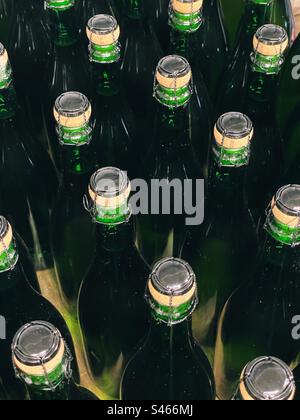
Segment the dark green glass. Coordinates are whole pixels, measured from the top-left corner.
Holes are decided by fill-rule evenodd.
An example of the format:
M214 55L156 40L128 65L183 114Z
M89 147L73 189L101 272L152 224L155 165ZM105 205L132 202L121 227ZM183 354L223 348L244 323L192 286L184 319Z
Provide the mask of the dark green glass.
M276 117L284 140L285 162L285 169L288 170L292 164L296 164L299 153L299 142L298 142L300 130L299 119L300 97L299 93L300 85L300 36L299 34L287 57L283 67L276 101Z
M90 178L96 169L95 141L91 127L92 123L84 115L90 108L90 104L86 97L76 92L68 92L56 100L56 110L62 119L66 115L84 119L87 127L82 127L80 132L77 126L73 134L74 144L68 144L72 134L61 134L66 128L58 126L58 141L60 145L62 175L53 210L51 227L52 243L56 272L63 305L72 318L77 319L77 306L80 287L92 261L93 252L95 247L95 226L90 222L90 218L84 207L82 198L85 192Z
M154 126L153 143L152 149L147 160L145 171L145 177L150 188L151 179L165 182L167 187L173 182L181 182L181 187L186 179L192 181L192 193L194 198L196 180L203 180L203 171L194 151L193 145L196 141L203 142L203 145L208 145L208 139L202 136L197 125L201 116L201 110L197 109L197 97L189 84L180 89L167 89L158 83L155 88L155 94L157 102ZM186 232L186 215L183 210L179 215L174 206L171 193L170 197L171 201L169 214L164 214L161 207L155 215L151 210L156 197L149 197L149 214L140 215L138 219L137 232L137 242L140 251L150 266L164 257L178 257ZM169 56L160 61L157 76L165 74L164 70L168 68L170 80L174 77L174 69L177 70L178 79L190 73L190 66L184 58L177 56ZM184 191L182 191L182 201L184 201ZM206 151L201 157L208 156Z
M57 187L57 181L54 169L47 153L39 142L35 141L27 127L23 110L18 106L11 76L11 69L4 48L0 45L0 55L3 60L1 68L0 87L0 124L1 152L2 160L0 182L1 207L3 212L12 220L16 229L27 245L34 262L36 271L53 267L53 260L50 247L49 236L49 220L53 197Z
M12 358L16 376L23 382L27 389L28 393L28 399L32 401L43 401L98 400L93 394L81 387L76 385L74 381L72 369L72 356L58 330L52 325L43 321L35 321L21 327L15 336L12 345Z
M95 384L106 398L118 399L120 381L129 358L138 343L146 333L148 324L148 316L144 296L146 281L149 274L149 269L138 253L134 243L133 219L125 202L113 211L111 205L109 210L100 206L91 200L91 212L96 224L97 243L93 256L93 262L89 271L82 284L79 301L79 316L89 369ZM107 198L107 203L128 192L128 184L123 174L124 185L116 185L115 192L113 196L111 183L118 179L120 171L113 168L106 168L96 173L92 178L90 186L90 193L94 199ZM106 184L108 188L103 187L108 180Z
M59 170L59 147L56 140L55 123L53 116L53 109L54 103L58 96L65 92L72 91L78 91L90 98L91 94L87 54L81 43L79 35L80 21L80 15L78 12L79 5L72 0L66 0L66 4L65 8L58 7L53 0L47 0L46 3L48 19L51 31L51 40L53 48L53 52L50 57L46 73L44 100L43 109L45 125L48 135L49 149L56 165Z
M299 301L299 287L298 283L299 271L299 228L297 227L300 190L300 186L288 186L282 188L277 194L273 203L268 212L265 235L261 240L261 250L253 267L249 266L249 275L246 282L235 292L225 305L220 321L217 341L215 361L215 373L218 397L223 400L231 397L235 392L242 370L249 360L253 360L263 354L271 354L293 367L299 356L299 343L292 337L293 317L300 312Z
M298 401L300 400L300 365L299 365L293 370L294 378L296 383L296 387L295 400Z
M152 24L154 28L161 46L164 53L167 54L169 46L168 43L169 34L168 23L168 18L169 0L148 0L147 8L148 14L149 19Z
M14 13L14 7L15 5L13 1L9 0L0 0L0 39L2 43L6 46L8 45L8 42L10 38L12 29Z
M9 47L9 52L14 74L14 81L20 102L28 118L33 132L46 148L47 146L47 137L43 129L42 108L42 97L41 93L43 85L43 81L50 50L50 45L45 23L44 16L37 12L35 2L29 2L25 0L19 0L15 9L13 31Z
M253 37L257 30L262 26L270 23L279 24L283 21L273 12L275 5L275 0L247 0L246 5L245 12L241 20L240 26L237 37L237 42L231 57L230 63L221 88L218 109L219 107L219 115L225 112L238 111L243 111L244 103L248 88L248 79L251 68L251 61L249 58L253 49Z
M29 284L22 266L22 255L19 256L14 240L11 241L7 250L1 253L0 259L1 263L0 299L1 315L5 318L6 324L6 340L0 340L0 349L2 361L0 368L0 375L6 394L9 399L24 399L25 395L23 387L15 379L11 361L11 345L14 333L23 325L36 319L44 319L57 325L63 333L70 348L73 349L71 337L63 319L52 305L44 298L33 290ZM5 218L0 218L0 233L2 242L9 232L9 226Z
M120 168L128 172L130 179L137 177L137 154L136 150L138 146L136 135L136 128L134 116L127 101L122 88L120 61L121 47L114 33L119 30L118 23L112 16L106 15L97 15L90 19L87 25L92 37L98 35L98 40L92 40L89 47L90 57L90 69L92 74L93 88L93 99L94 119L93 134L97 151L97 159L99 167L111 166ZM101 36L107 36L111 34L112 40L112 44L103 47L99 45Z
M233 48L236 42L237 33L241 19L244 13L245 9L245 0L235 0L233 5L232 0L221 0L221 12L223 13L223 17L224 25L226 32L230 49L234 49Z
M148 137L144 134L148 118L151 111L151 100L153 84L153 80L156 66L162 54L158 40L152 27L149 23L146 17L146 0L124 0L124 11L125 17L123 22L124 34L122 40L124 47L124 54L122 60L122 78L127 99L137 119L139 132L141 140L140 146L142 150L146 150Z
M170 8L170 52L183 56L188 59L192 67L195 79L197 81L198 72L201 72L205 83L208 89L211 99L215 102L218 91L220 78L227 66L227 56L228 50L219 2L218 0L209 0L204 2L203 8L196 13L190 13L190 15L178 13L175 9ZM193 6L193 2L191 2L191 11Z
M284 28L287 32L290 40L292 43L295 39L296 34L295 29L295 19L291 2L291 0L275 0L273 8L270 22L275 23Z
M235 149L223 148L215 140L212 148L205 213L205 220L203 225L191 228L182 251L182 257L191 264L198 280L199 305L193 315L193 329L194 335L205 351L209 359L213 363L216 336L219 317L225 303L238 286L242 283L247 272L254 259L257 248L257 243L254 223L248 206L245 188L245 179L251 153L252 123L247 117L237 113L229 113L218 119L217 130L225 137L225 133L235 144ZM241 147L242 141L246 138L248 142L247 146Z
M215 396L214 381L212 372L206 357L193 337L191 330L190 316L197 304L197 298L193 290L195 290L195 277L190 267L183 260L166 259L156 265L150 278L147 294L147 298L152 314L152 319L149 331L139 348L126 367L121 386L121 400L169 400L173 401L196 400L214 400Z
M232 400L239 401L283 401L294 400L295 394L295 382L293 373L285 363L274 357L259 357L247 365L243 371L241 377L241 381L237 390Z

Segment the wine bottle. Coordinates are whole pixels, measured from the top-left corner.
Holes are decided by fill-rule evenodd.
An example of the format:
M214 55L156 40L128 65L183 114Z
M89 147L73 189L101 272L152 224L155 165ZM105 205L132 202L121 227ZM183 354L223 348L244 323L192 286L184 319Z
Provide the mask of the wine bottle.
M29 397L28 399L32 401L65 401L98 400L93 394L81 387L76 385L73 377L72 366L72 355L60 333L54 326L47 322L41 321L34 321L21 327L14 337L12 345L12 359L16 377L24 383L28 391Z
M123 23L124 33L122 42L124 43L124 52L122 60L122 77L125 91L129 104L137 119L140 138L143 139L144 128L152 111L150 98L152 94L152 89L155 70L157 63L162 56L159 42L154 31L147 18L146 11L146 0L124 0L124 12L125 18ZM144 150L142 143L139 147Z
M93 87L93 104L95 120L93 127L94 137L97 139L95 143L97 151L97 160L100 167L112 166L120 168L128 173L131 178L136 177L137 155L136 151L137 147L135 127L135 119L123 91L120 73L121 58L121 47L119 42L120 30L119 26L115 18L111 16L102 14L92 17L89 21L87 27L87 34L90 44L89 48L90 58L90 67L92 75Z
M78 3L73 0L67 0L62 2L58 2L53 0L46 0L47 15L50 27L51 41L53 48L53 52L50 57L45 78L45 88L43 110L45 125L48 135L49 149L56 165L59 170L59 148L56 140L55 123L52 112L54 103L58 96L69 91L76 91L80 92L88 97L91 97L87 55L86 55L81 43L79 33L80 26L78 8Z
M296 390L294 376L292 371L285 363L278 359L273 357L259 357L246 366L241 376L241 381L235 395L234 395L233 400L240 401L282 401L294 400Z
M128 364L122 380L121 389L121 400L169 400L173 401L194 400L211 400L215 399L214 379L208 360L192 336L190 318L197 305L196 278L190 266L182 260L170 258L160 261L154 268L150 277L147 288L147 299L152 315L151 325L148 334Z
M40 14L36 8L38 2L29 2L25 0L19 0L15 8L13 31L10 41L9 50L10 57L14 74L14 80L20 103L25 111L34 134L47 149L47 137L43 131L42 108L42 97L41 93L43 86L43 80L49 56L50 44L45 23L44 16Z
M199 304L193 315L193 332L196 339L201 344L209 359L213 363L214 352L218 320L224 305L230 296L242 282L255 256L257 245L255 226L249 210L245 190L246 173L251 157L251 150L253 134L253 125L249 118L242 114L233 112L224 115L219 118L215 127L214 134L215 140L212 146L206 206L206 216L203 225L191 228L182 251L182 257L191 264L198 280Z
M86 200L86 207L91 213L92 222L96 223L96 238L97 244L93 256L93 262L88 273L83 281L79 299L79 318L90 372L96 385L106 398L115 399L119 398L119 387L126 363L137 345L147 331L148 317L144 296L146 281L149 274L149 269L138 253L134 243L133 221L128 203L130 191L130 183L125 173L115 168L105 168L96 172L91 179Z
M13 339L13 335L24 323L32 321L36 319L44 319L57 325L63 333L71 350L73 347L69 332L63 319L52 305L44 298L33 290L29 284L22 266L22 255L19 255L11 226L4 217L0 217L0 275L1 279L0 298L1 315L5 321L6 333L6 340L0 340L0 349L2 361L0 368L0 375L6 394L9 399L23 399L27 396L23 386L16 381L11 362L11 350L10 346Z
M201 136L200 128L197 124L201 118L201 110L198 109L197 95L193 94L191 68L187 60L179 56L167 56L160 61L157 70L155 82L154 93L157 103L153 141L153 150L149 155L147 168L144 175L149 184L153 180L163 181L168 189L173 182L184 184L185 180L190 180L193 197L195 197L195 181L203 178L202 168L194 152L193 143L202 141L205 150L209 140ZM151 195L149 199L149 214L143 214L138 218L137 233L137 242L140 251L150 266L164 257L178 257L186 232L186 216L184 210L178 211L178 206L170 202L169 211L165 212L160 207L156 212L152 211L154 202L158 198ZM184 192L182 191L174 198L184 200ZM207 156L207 150L202 157ZM168 199L172 200L171 193Z
M300 104L300 97L299 93L300 83L300 35L299 35L291 48L283 66L276 101L276 117L284 142L285 165L285 169L288 170L290 166L296 163L299 152L298 140L300 131L299 120L297 116L299 112Z
M295 364L299 355L299 343L292 337L293 317L300 312L299 301L298 274L299 270L299 222L299 207L300 185L288 185L279 190L272 201L267 213L266 229L265 236L261 238L261 246L257 261L253 264L253 268L249 265L249 273L243 285L233 294L224 307L219 324L215 360L215 374L217 385L217 394L220 399L229 399L235 392L242 370L249 360L253 360L263 354L272 354L290 366Z
M275 0L272 12L270 23L275 23L285 29L289 37L291 44L295 39L296 34L295 29L295 20L293 10L291 3L291 0Z
M181 0L172 0L170 7L170 24L171 28L170 37L170 52L183 56L189 60L195 75L200 71L202 74L212 100L215 101L220 78L226 67L227 63L227 43L218 0L207 0L202 7L203 1L195 0L184 2Z
M34 262L36 271L53 268L53 261L50 244L49 231L50 213L54 194L57 187L57 180L53 166L47 153L39 142L35 141L27 127L23 110L18 106L12 78L11 68L6 50L0 44L0 116L1 160L0 180L1 210L13 221L15 228L27 245Z
M90 102L85 96L77 92L68 92L63 94L56 100L54 113L57 124L58 141L61 154L62 177L53 210L51 227L52 245L55 261L55 267L62 301L66 310L73 319L77 319L77 307L79 291L82 281L90 266L95 245L95 226L90 223L90 218L83 206L82 198L86 190L89 179L96 169L95 137L93 138L91 115L92 111Z
M220 0L221 7L221 11L223 15L224 26L226 31L229 47L231 51L236 44L236 39L239 26L243 15L245 11L245 4L246 4L245 0L236 0L233 7L232 0Z

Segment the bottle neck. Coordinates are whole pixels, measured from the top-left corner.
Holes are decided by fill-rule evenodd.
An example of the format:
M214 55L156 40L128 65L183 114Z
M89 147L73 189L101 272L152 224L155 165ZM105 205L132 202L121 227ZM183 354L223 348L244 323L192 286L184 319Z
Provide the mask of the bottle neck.
M53 9L48 9L49 20L51 31L51 36L54 43L56 47L67 47L76 44L79 37L79 27L77 24L77 20L74 6L73 6L65 10Z
M112 63L108 64L98 63L92 62L93 79L93 83L94 89L97 94L101 96L108 97L117 95L120 91L120 62L119 61Z
M76 179L81 175L87 175L91 173L96 165L96 160L95 153L93 149L91 144L86 144L78 147L74 146L60 146L62 166L63 176L65 181Z
M66 378L53 390L44 390L37 387L37 388L27 386L27 388L30 400L45 400L62 401L69 400L70 398L70 391L73 384L74 387L74 385L71 381Z
M113 225L113 224L108 225L104 224L97 223L96 227L97 237L97 247L104 250L108 252L118 252L123 251L130 248L134 246L134 232L133 221L132 216L128 221L118 224Z
M258 0L248 0L246 3L245 12L242 21L241 29L243 29L244 33L252 39L257 29L261 26L268 22L270 15L271 17L272 9L274 4L274 0L269 0L264 1Z
M0 120L12 118L15 114L17 109L17 98L14 86L12 81L10 81L10 83L3 88L0 88Z
M149 340L157 345L158 344L162 345L162 349L170 348L170 346L175 350L182 349L186 343L188 343L193 340L191 319L187 319L179 323L171 325L164 323L159 321L153 317L151 321L149 336Z
M172 8L170 12L170 17L169 22L174 31L181 33L189 34L197 32L202 25L203 24L202 9L186 14L180 13Z

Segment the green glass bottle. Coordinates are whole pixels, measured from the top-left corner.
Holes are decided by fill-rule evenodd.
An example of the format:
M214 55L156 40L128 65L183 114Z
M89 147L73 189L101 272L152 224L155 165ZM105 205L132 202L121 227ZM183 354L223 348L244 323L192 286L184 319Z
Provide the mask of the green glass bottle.
M22 381L26 387L31 401L67 401L98 400L95 396L87 390L76 385L73 377L72 366L72 356L61 334L54 326L47 322L43 321L34 321L21 327L14 337L12 345L12 359L16 377Z
M57 181L54 169L47 153L39 142L35 141L27 127L23 110L18 106L12 76L11 68L6 50L0 44L0 123L1 151L2 161L0 173L1 209L13 222L18 232L27 245L34 262L37 271L53 267L53 260L50 247L49 232L49 220L53 197L57 187Z
M85 96L77 92L69 92L61 95L56 101L54 114L57 124L58 139L61 155L62 178L53 209L51 228L52 238L52 245L59 288L63 304L68 313L73 319L77 319L77 307L79 291L82 281L90 266L95 245L95 226L90 223L90 218L84 208L82 199L91 176L96 169L96 156L92 128L91 115L92 111L90 102Z
M288 170L297 160L297 156L299 156L299 142L300 128L298 115L300 106L300 97L299 93L300 85L300 35L299 35L291 48L283 66L282 72L276 99L276 118L282 134L284 142L285 162L285 169Z
M138 350L127 365L121 384L121 400L169 400L173 401L186 400L215 400L214 378L208 360L194 339L191 330L190 318L198 303L197 296L196 278L190 266L184 261L172 258L160 261L154 268L149 280L146 295L148 304L151 309L152 317L151 325L148 333Z
M21 254L19 255L11 226L4 217L0 217L0 275L1 279L0 286L0 300L1 316L4 317L6 326L6 340L0 340L0 350L2 362L0 368L0 375L6 394L9 399L23 399L25 396L24 387L16 381L11 362L11 351L10 346L13 339L13 335L24 323L32 321L36 319L44 319L57 325L63 333L70 348L72 349L72 342L69 332L63 319L51 304L44 298L33 290L29 284L23 269L23 259Z
M240 22L245 11L245 7L246 3L245 0L235 0L233 5L233 0L221 0L221 11L223 15L224 26L226 31L229 46L231 51L233 49L236 43L236 39L239 26Z
M100 14L93 17L89 20L87 27L87 36L89 40L90 69L92 74L93 88L93 104L95 121L93 127L94 136L96 140L97 155L97 159L99 167L111 166L120 168L127 171L131 179L136 178L137 156L136 150L138 145L136 140L135 123L134 116L127 101L122 88L121 73L121 47L119 42L120 30L119 26L115 18L109 15Z
M167 54L169 46L168 40L169 36L168 24L168 20L169 0L148 0L147 6L148 16L156 33L161 46L164 53Z
M219 324L215 360L215 373L218 397L223 400L229 399L234 394L240 378L241 371L248 362L264 354L271 354L293 367L299 356L299 344L292 336L292 321L295 315L300 312L298 279L299 267L299 227L300 185L287 185L278 191L269 208L265 229L265 235L261 240L260 252L253 267L249 266L249 275L244 283L231 297L225 305Z
M12 29L14 12L14 8L15 4L10 0L0 0L0 38L1 42L5 45L7 45L10 38Z
M241 20L237 38L237 42L232 54L228 69L220 89L219 105L218 106L220 114L233 111L243 111L243 103L248 87L248 77L252 64L249 58L253 50L253 36L259 28L266 24L281 24L283 20L273 13L275 5L275 0L247 0L244 14Z
M148 321L147 309L144 300L144 296L146 281L149 274L149 269L138 253L134 243L133 221L128 203L128 199L130 192L130 183L125 173L115 168L105 168L96 172L91 178L88 195L85 200L93 221L96 225L97 244L93 256L93 262L89 271L82 284L79 301L79 317L89 369L95 383L105 398L114 399L119 398L119 387L126 363L137 345L147 331Z
M46 0L46 9L50 28L51 42L53 47L53 51L50 57L45 77L45 88L43 110L45 125L48 135L49 149L56 165L59 170L59 149L57 145L55 128L56 126L53 116L53 105L58 96L69 91L78 91L90 98L91 91L87 56L81 42L79 34L80 24L80 15L78 10L79 4L73 0Z
M124 44L124 52L122 60L122 78L127 99L137 119L139 132L142 140L145 135L144 131L147 120L152 111L150 98L152 94L153 80L157 63L162 56L160 45L155 33L146 16L146 0L124 0L124 12L125 17L123 22L124 32L122 41Z
M292 43L295 39L296 34L295 29L295 20L291 0L275 0L272 12L270 23L275 23L285 29L288 35L291 42Z
M35 2L29 2L25 0L19 0L15 10L13 30L9 45L9 53L14 74L14 81L20 102L28 118L33 132L46 148L47 146L47 137L43 131L42 108L42 97L41 93L43 86L43 80L49 55L50 45L44 18L41 14L37 12Z
M221 76L224 72L227 65L227 56L228 50L222 18L220 11L220 5L218 0L206 0L203 4L203 0L189 0L188 2L180 0L172 0L170 6L170 15L169 20L171 28L170 35L170 52L183 56L188 59L192 67L195 77L199 71L202 73L204 80L209 92L211 99L215 101Z
M247 190L250 208L256 221L258 221L264 213L265 209L279 185L283 167L283 147L281 135L275 121L275 111L274 107L275 99L275 95L278 85L281 70L288 44L288 37L286 32L283 28L273 25L263 25L255 34L253 43L254 49L251 58L251 68L249 74L247 92L245 100L245 110L252 120L255 128L255 137L252 150L253 158L249 166L247 182Z
M285 401L294 400L296 391L294 375L290 368L285 363L278 359L273 357L259 357L248 364L242 372L240 384L232 400L241 401Z
M205 351L209 359L213 363L216 336L218 319L225 303L238 286L242 283L257 250L257 244L254 223L249 210L245 190L246 173L251 157L251 146L253 134L252 122L244 114L231 112L220 117L215 127L215 140L212 146L208 184L206 210L206 216L203 225L191 229L185 243L182 253L182 257L191 264L198 280L199 305L193 315L193 329L194 335Z
M165 183L167 188L174 182L184 184L185 180L193 181L192 193L195 193L195 181L203 178L202 167L194 152L193 143L202 142L204 151L208 146L208 139L201 136L199 118L201 121L201 111L198 107L197 96L193 93L191 68L187 60L179 56L167 56L160 61L157 70L155 81L154 94L157 101L152 149L147 160L145 171L145 178L150 184L151 180L157 180ZM153 196L149 198L149 214L139 215L137 229L137 241L140 252L151 266L156 262L165 257L178 257L186 232L185 213L176 211L175 205L171 204L169 213L160 208L155 212L151 211L156 198ZM203 151L202 158L207 157L207 152ZM182 190L182 198L184 202L184 193Z

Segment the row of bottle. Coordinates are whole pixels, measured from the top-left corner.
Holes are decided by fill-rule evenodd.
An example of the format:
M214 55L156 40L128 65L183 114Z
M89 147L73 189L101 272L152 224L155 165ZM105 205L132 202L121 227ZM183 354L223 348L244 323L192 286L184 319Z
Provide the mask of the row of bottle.
M195 275L189 264L179 259L170 258L160 261L154 268L147 282L145 297L151 310L152 318L146 338L136 348L136 352L132 352L122 376L120 398L126 400L212 400L216 398L215 382L209 361L193 337L191 326L191 316L197 309L198 302L197 283ZM31 288L22 268L23 256L18 254L18 250L11 227L5 218L0 217L1 231L1 308L5 309L8 334L5 340L0 340L2 362L0 370L0 400L13 399L52 400L97 400L95 396L86 390L76 385L71 367L72 357L67 342L63 339L61 334L49 321L61 326L67 338L69 336L61 319L53 307ZM236 400L288 400L299 399L299 367L293 373L285 363L275 357L257 357L243 368L242 362L239 357L247 358L250 348L242 348L247 353L238 353L242 349L233 347L230 352L234 357L234 369L242 368L235 379L230 398ZM131 330L127 329L122 341L125 349L128 345L129 334L135 329L137 319L127 319L127 327L129 321L134 321ZM119 306L118 313L120 320L127 314ZM108 357L115 348L106 342ZM116 337L120 340L123 326L119 326ZM48 321L34 321L37 316ZM18 327L18 331L14 337L10 334ZM234 371L230 365L229 369L231 376ZM22 326L25 318L30 322ZM128 287L130 293L135 291ZM251 334L248 328L246 335Z

